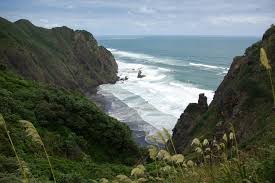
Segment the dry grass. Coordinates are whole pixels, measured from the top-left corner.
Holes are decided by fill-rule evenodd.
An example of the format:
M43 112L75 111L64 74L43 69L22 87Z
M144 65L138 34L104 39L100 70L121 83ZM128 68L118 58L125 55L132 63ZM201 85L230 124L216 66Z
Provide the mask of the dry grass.
M26 183L29 182L29 178L28 180L26 169L27 170L23 164L23 161L21 161L16 150L15 146L11 137L5 121L2 115L0 113L0 128L4 128L5 131L7 135L12 148L17 160L18 165L20 169L20 171L22 175L22 182Z
M272 71L271 73L272 68L271 66L265 50L266 49L262 48L260 50L260 61L262 65L267 71L271 86L272 93L273 97L273 102L275 108L275 94L273 82L272 77Z
M53 167L50 160L49 156L47 152L44 144L39 134L34 126L31 122L25 120L21 120L18 122L22 123L25 129L27 136L29 136L32 140L43 148L45 154L48 161L48 163L50 167L51 173L53 177L55 183L56 183L56 179L54 174Z

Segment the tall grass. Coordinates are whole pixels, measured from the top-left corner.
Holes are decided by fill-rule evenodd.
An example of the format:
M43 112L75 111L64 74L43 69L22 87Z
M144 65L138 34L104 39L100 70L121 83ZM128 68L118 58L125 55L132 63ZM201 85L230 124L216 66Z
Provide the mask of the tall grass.
M56 183L56 180L52 165L48 154L46 150L45 146L42 140L42 139L34 126L31 122L25 120L21 120L18 122L21 122L25 128L25 130L27 134L27 136L31 137L32 140L39 145L42 146L43 149L47 159L51 172L52 175L55 183Z
M266 49L262 48L260 50L260 61L262 65L267 71L271 86L272 93L273 97L273 104L275 108L275 93L272 77L272 71L271 73L272 68L271 66L265 50Z
M153 160L153 164L158 164L158 166L154 166L149 164L139 165L133 168L129 177L125 175L119 175L114 178L114 180L105 180L93 181L98 182L127 183L152 182L159 183L159 182L168 183L234 183L238 182L243 183L260 183L257 178L257 175L253 172L248 171L246 163L241 157L234 126L230 124L229 132L224 134L222 138L217 141L215 137L212 140L195 138L190 145L194 149L194 153L188 153L186 158L183 154L177 153L175 148L172 148L172 153L165 145L161 149L157 144L149 147L149 158ZM164 140L172 145L172 139L167 130L157 133L160 142ZM144 167L155 167L155 170L150 172ZM159 134L164 134L167 138L166 140L164 136Z
M7 135L12 148L17 160L18 165L20 169L20 171L22 175L22 181L25 183L29 182L26 171L25 170L24 166L21 160L20 159L15 147L15 146L11 137L5 121L1 113L0 115L0 127L4 129Z

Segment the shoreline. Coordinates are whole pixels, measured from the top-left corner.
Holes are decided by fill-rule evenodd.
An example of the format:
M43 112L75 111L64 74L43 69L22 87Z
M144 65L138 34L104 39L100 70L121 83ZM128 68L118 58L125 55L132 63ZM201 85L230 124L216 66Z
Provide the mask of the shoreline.
M126 124L130 129L132 133L133 138L138 145L142 147L145 147L151 144L146 141L146 132L137 128L142 125L149 125L149 124L140 118L136 112L125 104L120 101L113 96L112 95L108 96L104 96L104 95L98 93L97 89L96 92L87 96L102 110L108 115L115 118L119 121ZM112 104L113 106L115 101L116 105L119 101L119 105L123 106L124 111L122 111L122 116L124 115L123 113L128 113L128 112L132 113L136 113L137 116L132 116L130 117L134 117L135 120L127 120L127 116L123 119L118 119L116 116L112 115ZM130 110L128 111L125 110Z

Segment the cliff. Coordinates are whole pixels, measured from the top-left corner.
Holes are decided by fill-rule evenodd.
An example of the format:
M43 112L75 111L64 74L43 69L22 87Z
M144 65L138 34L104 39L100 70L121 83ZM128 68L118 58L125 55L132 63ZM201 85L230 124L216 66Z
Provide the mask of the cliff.
M257 144L263 142L263 138L265 143L272 142L272 134L275 134L275 112L272 111L273 103L272 92L270 82L266 70L260 65L259 56L261 47L264 47L266 51L273 68L273 82L275 79L275 75L274 71L275 65L275 27L271 25L271 28L267 30L260 41L247 48L243 56L235 57L227 74L224 79L215 92L213 100L207 109L199 100L199 104L190 104L185 110L178 121L173 131L173 140L178 151L181 152L185 152L189 150L192 139L196 137L201 138L215 138L219 139L224 133L229 131L230 123L233 124L237 132L237 138L243 148L251 148ZM204 97L200 96L200 100Z
M77 89L83 92L89 92L99 85L105 83L114 83L117 79L117 65L113 56L108 50L101 46L100 47L92 34L83 30L77 30L75 31L67 27L59 27L48 29L37 27L27 20L19 20L13 23L10 22L0 17L0 65L2 65L22 76L27 79L30 79L51 84L69 89Z

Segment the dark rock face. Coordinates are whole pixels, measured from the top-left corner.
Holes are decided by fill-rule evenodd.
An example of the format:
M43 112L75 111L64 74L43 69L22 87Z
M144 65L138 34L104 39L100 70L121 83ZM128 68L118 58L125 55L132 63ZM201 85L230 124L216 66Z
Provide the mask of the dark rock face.
M142 78L146 76L144 75L143 75L141 70L139 70L138 73L137 78Z
M196 125L196 119L202 115L202 114L208 110L207 97L200 93L198 103L190 103L187 107L184 112L180 117L174 129L173 130L173 141L175 145L177 152L182 152L189 142L191 137L190 135Z
M105 83L114 83L118 79L117 75L117 64L113 56L106 48L99 46L92 34L86 31L80 30L75 31L65 26L51 29L46 29L35 26L26 20L20 20L12 23L0 17L0 64L28 79L30 79L51 84L69 89L76 89L85 92L89 92L99 85Z
M176 149L180 152L188 151L191 143L192 139L196 137L213 139L212 138L220 139L225 132L229 132L230 124L233 124L240 144L251 144L261 138L268 138L265 134L274 133L275 121L275 114L272 110L273 105L271 87L266 71L260 64L259 57L260 49L262 46L266 50L270 63L274 71L275 63L275 28L273 25L264 35L262 40L247 48L244 55L242 56L235 57L227 74L224 79L215 92L213 100L207 109L204 97L200 96L198 104L190 104L185 110L178 121L173 131L173 140L175 143ZM275 75L273 71L273 82L275 79Z

